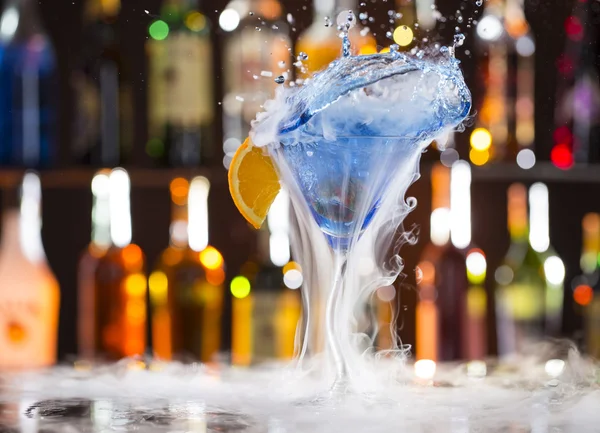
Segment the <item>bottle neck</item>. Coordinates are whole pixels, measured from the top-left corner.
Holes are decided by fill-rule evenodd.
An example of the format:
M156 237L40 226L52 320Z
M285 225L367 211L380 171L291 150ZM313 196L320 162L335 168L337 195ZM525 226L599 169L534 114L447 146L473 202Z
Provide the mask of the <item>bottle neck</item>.
M520 242L527 241L528 232L527 211L527 193L524 186L520 184L513 184L508 191L508 228L512 242Z
M549 232L549 199L547 186L541 183L536 183L530 187L529 194L529 205L530 209L529 220L529 241L532 247L536 252L541 253L547 251L550 245Z
M1 250L6 253L12 258L23 257L32 263L42 263L45 259L45 255L42 242L41 233L41 219L38 212L31 205L31 209L19 209L14 207L7 209L4 213L3 217Z
M132 230L130 204L130 182L129 177L125 170L120 169L116 169L111 172L109 179L109 185L110 189L109 198L109 219L111 243L121 249L131 243L132 239Z
M600 258L600 215L595 213L590 213L584 217L583 224L583 245L580 265L582 270L586 274L590 274L595 272L600 266L598 261Z
M458 161L451 167L450 194L450 236L452 244L459 249L467 248L471 242L471 172L470 165L464 161Z
M432 193L432 209L430 229L430 236L431 242L435 245L441 246L446 245L450 237L449 213L450 203L450 169L440 164L436 164L433 168L431 173Z
M109 198L106 196L95 196L93 200L92 215L92 233L91 240L94 245L102 249L108 248L111 244L110 221L110 213Z

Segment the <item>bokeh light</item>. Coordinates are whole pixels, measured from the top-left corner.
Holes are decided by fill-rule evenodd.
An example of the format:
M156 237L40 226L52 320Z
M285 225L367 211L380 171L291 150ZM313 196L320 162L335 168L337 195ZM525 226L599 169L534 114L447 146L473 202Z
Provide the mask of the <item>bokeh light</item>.
M230 290L232 295L236 298L241 299L245 298L249 295L251 290L251 286L250 282L246 277L242 276L237 276L230 282Z
M220 252L216 248L209 246L199 253L199 257L201 262L206 268L211 269L217 269L221 267L223 263L223 258Z
M483 128L476 128L472 133L470 137L470 143L472 148L478 151L484 151L489 149L492 143L492 138L491 134L487 129Z
M574 160L572 151L567 144L562 143L554 146L551 152L551 160L554 165L558 168L565 170L570 168L574 165Z
M405 25L403 25L396 28L393 34L393 38L396 43L401 46L405 47L411 44L413 40L414 34L411 28Z
M469 156L471 161L474 165L480 166L484 165L488 162L490 158L490 154L488 150L480 151L479 151L475 149L471 149Z
M149 29L149 33L150 37L156 40L162 40L166 39L169 33L169 27L167 23L162 20L157 20L150 25Z
M592 288L588 285L579 285L574 289L573 294L573 298L576 303L582 306L586 306L590 304L593 299L594 294Z

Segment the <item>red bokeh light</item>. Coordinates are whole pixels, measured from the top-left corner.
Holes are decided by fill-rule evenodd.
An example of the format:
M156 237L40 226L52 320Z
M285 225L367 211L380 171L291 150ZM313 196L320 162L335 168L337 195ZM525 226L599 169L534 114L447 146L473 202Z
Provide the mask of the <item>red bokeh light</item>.
M568 126L562 126L557 128L554 132L553 136L555 144L562 143L564 143L568 145L571 144L572 138L572 134Z
M584 32L583 26L578 18L574 16L571 16L566 19L564 27L567 35L571 40L578 41L582 40Z
M573 297L576 303L582 306L589 305L593 299L594 294L593 290L590 286L586 285L580 285L575 288L573 293Z
M572 151L568 145L564 143L559 144L555 145L551 152L551 160L553 164L557 167L561 169L568 169L572 167L574 162L573 157Z
M568 76L572 74L574 67L572 59L568 56L564 55L560 55L556 62L557 68L559 70L560 74L564 76Z

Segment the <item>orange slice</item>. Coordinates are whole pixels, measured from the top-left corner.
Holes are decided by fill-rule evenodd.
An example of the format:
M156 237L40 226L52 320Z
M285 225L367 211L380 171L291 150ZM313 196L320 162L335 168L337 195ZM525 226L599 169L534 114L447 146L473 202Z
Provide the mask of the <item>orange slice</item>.
M267 155L263 148L254 146L248 137L239 148L234 156L230 166L228 176L230 193L237 208L247 221L256 229L260 228L265 219L272 204L280 190L280 182L271 158Z

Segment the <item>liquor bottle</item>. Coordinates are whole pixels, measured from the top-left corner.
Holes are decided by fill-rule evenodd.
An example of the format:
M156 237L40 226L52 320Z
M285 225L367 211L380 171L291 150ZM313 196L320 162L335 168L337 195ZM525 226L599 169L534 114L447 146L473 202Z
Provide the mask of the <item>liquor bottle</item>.
M529 188L529 225L527 217L527 191L522 184L512 184L508 191L508 226L511 239L511 244L503 263L495 272L496 288L496 310L498 349L499 357L523 352L531 343L539 342L545 335L556 335L560 327L562 316L563 290L562 286L565 271L563 263L550 246L548 208L548 191L545 185L538 183Z
M76 115L73 134L73 151L76 161L81 164L103 167L113 167L127 162L131 155L133 139L133 99L129 72L123 56L118 25L118 16L120 9L120 0L87 0L84 6L83 19L82 47L78 66L72 73L72 82L75 92Z
M476 48L478 65L477 69L481 75L477 81L479 89L475 94L480 96L479 100L474 100L474 106L478 108L478 116L475 129L470 138L471 144L470 159L476 165L482 165L491 160L504 160L507 152L506 145L508 137L508 103L507 99L508 85L508 54L509 46L504 26L505 0L490 0L485 3L484 12L476 27Z
M208 362L213 361L220 348L223 304L223 283L225 279L225 267L222 255L217 249L208 244L208 211L207 202L210 183L205 177L195 177L190 182L183 178L174 179L170 186L172 206L172 220L170 230L170 245L162 254L149 280L152 309L152 328L154 353L157 357L168 360L175 359Z
M17 190L5 191L5 201L0 249L0 345L0 370L37 368L50 366L56 362L56 356L60 292L58 283L47 262L41 238L41 186L39 176L29 171L24 177L21 186L20 204Z
M223 100L224 166L228 167L235 152L241 143L247 138L251 122L262 109L262 104L273 96L281 76L284 80L291 75L291 60L292 46L288 33L288 24L282 21L283 9L278 0L235 0L230 2L220 15L219 22L221 28L226 32L224 47L224 95Z
M434 166L432 173L432 207L430 243L426 246L419 264L419 301L417 307L417 359L430 359L436 361L450 361L462 359L473 360L485 358L487 351L487 340L485 332L487 297L483 284L485 278L486 260L482 251L474 247L471 241L471 218L470 189L471 177L469 165L463 161L459 161L449 169L439 164Z
M600 288L600 213L589 213L584 216L582 223L582 253L580 262L581 274L573 279L571 286L575 310L582 316L584 323L584 348L588 354L596 358L600 356L600 323L598 292Z
M507 103L507 158L513 161L520 152L526 149L531 150L535 136L534 112L535 102L535 63L534 55L536 46L533 33L524 13L524 0L506 0L504 15L504 28L508 37L507 46L507 93L506 97Z
M57 84L56 61L53 47L50 40L44 31L38 11L38 2L34 0L11 0L4 4L4 8L0 21L2 28L0 32L0 80L1 84L0 109L0 134L3 138L0 144L0 164L30 167L47 166L51 164L55 149L57 98Z
M299 76L306 77L325 68L333 61L342 56L342 42L337 29L337 18L340 13L346 13L351 10L358 15L358 5L356 0L314 0L314 18L312 24L299 36L296 51L297 59L303 63ZM377 52L375 39L367 30L357 23L350 30L349 35L353 54L369 54ZM357 15L355 22L359 20Z
M206 163L214 154L212 123L214 118L211 24L207 17L197 10L197 0L164 0L160 17L150 25L147 47L149 58L149 139L146 151L162 165L181 166L195 166Z
M296 328L300 317L301 303L298 290L303 281L301 269L297 263L290 261L289 240L287 236L289 203L285 193L281 193L273 204L268 217L267 225L258 232L257 254L243 265L239 276L235 277L230 284L233 297L232 350L232 362L236 365L246 365L274 360L284 361L292 358L294 354L294 344Z
M110 194L109 169L102 169L94 175L91 185L93 200L91 220L92 224L91 241L81 256L78 267L78 351L81 358L89 360L93 359L95 351L94 336L95 310L94 306L95 280L96 271L101 258L105 256L111 245L110 222Z
M591 163L600 162L600 121L598 120L600 111L600 79L596 61L599 49L596 24L598 19L599 11L595 11L593 6L585 2L576 2L572 13L565 21L566 47L558 62L559 78L557 89L555 116L554 146L551 153L551 160L558 167L564 169L570 168L574 163Z
M124 357L144 354L146 346L146 278L144 272L144 254L139 246L131 242L132 232L130 206L130 181L127 172L121 168L114 168L109 175L101 174L96 178L95 189L100 202L96 201L97 211L106 212L106 197L108 202L110 243L102 238L100 251L92 282L84 281L86 260L82 258L80 273L80 281L83 285L79 290L80 295L89 300L85 309L79 311L80 341L81 355L98 360L117 360ZM104 215L100 224L99 230L106 230L106 219Z

